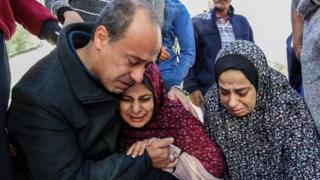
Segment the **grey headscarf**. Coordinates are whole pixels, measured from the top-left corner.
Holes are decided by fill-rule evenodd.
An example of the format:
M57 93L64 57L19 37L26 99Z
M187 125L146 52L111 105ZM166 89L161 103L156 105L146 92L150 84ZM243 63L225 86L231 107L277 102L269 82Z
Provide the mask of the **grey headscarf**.
M285 76L268 66L265 56L261 49L251 42L242 40L233 42L229 44L218 53L217 60L228 55L241 55L250 61L254 66L258 73L257 103L255 109L248 115L244 117L236 117L229 113L220 101L218 92L217 83L210 88L205 96L205 125L210 135L220 147L224 153L228 168L228 177L235 179L290 179L294 178L301 179L320 179L320 142L316 132L314 123L309 112L300 96L291 88Z

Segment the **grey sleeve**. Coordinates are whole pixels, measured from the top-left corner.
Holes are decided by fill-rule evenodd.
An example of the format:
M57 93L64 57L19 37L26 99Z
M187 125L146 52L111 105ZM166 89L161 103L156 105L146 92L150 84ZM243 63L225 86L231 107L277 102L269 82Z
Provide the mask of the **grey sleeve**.
M44 3L45 1L45 5L49 10L50 8L50 10L53 14L57 16L58 12L58 10L62 7L70 7L70 5L68 1L69 0L45 0Z
M295 5L297 6L295 6L299 14L304 15L302 16L307 16L317 8L320 6L320 0L301 0Z

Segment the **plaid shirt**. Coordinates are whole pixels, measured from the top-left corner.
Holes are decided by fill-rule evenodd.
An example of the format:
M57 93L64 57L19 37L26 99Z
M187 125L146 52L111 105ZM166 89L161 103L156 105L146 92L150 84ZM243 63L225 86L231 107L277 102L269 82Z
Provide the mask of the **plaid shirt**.
M225 22L223 18L220 17L219 18L217 14L217 19L216 23L218 27L219 33L220 31L221 42L222 48L226 46L229 43L236 40L235 37L232 25L229 20L229 17L226 22Z

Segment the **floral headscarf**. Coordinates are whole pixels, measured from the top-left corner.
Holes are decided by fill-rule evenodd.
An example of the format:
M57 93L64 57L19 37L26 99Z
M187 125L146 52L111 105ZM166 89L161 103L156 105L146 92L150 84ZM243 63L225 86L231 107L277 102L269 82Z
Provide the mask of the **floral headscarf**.
M199 120L198 120L179 103L169 99L163 85L158 67L154 64L151 64L145 72L146 78L150 80L144 82L146 83L151 82L147 86L152 88L155 99L155 110L153 118L144 128L133 128L126 125L123 132L123 140L127 147L135 142L154 137L161 138L174 137L174 144L184 151L198 159L206 170L214 176L219 177L224 173L224 165L223 156L220 149L210 139L204 127Z
M217 60L228 55L240 55L244 57L252 63L258 72L258 86L256 99L257 103L255 109L248 115L244 117L237 117L230 114L220 101L217 84L214 84L209 90L205 96L205 124L212 139L215 140L224 153L227 164L229 176L233 179L282 179L293 178L320 179L320 151L319 138L316 133L314 123L309 112L300 96L291 88L285 76L268 66L264 53L254 43L247 41L239 40L229 44L218 53Z

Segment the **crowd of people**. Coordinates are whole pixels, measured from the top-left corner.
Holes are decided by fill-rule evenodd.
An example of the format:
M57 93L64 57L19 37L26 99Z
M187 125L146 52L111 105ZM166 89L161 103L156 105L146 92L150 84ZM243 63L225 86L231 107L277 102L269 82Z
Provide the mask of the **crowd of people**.
M214 7L209 11L191 17L184 4L177 0L45 0L45 6L34 0L0 0L0 91L0 179L8 180L33 179L153 179L193 179L320 179L320 77L319 73L320 63L320 0L292 0L292 32L287 41L289 79L268 65L266 57L254 40L254 32L245 16L236 14L230 0L212 0ZM11 38L15 30L15 20L34 35L55 45L55 49L30 68L11 91L11 102L8 106L10 90L10 69L4 41ZM203 124L193 109L192 103L203 111Z

